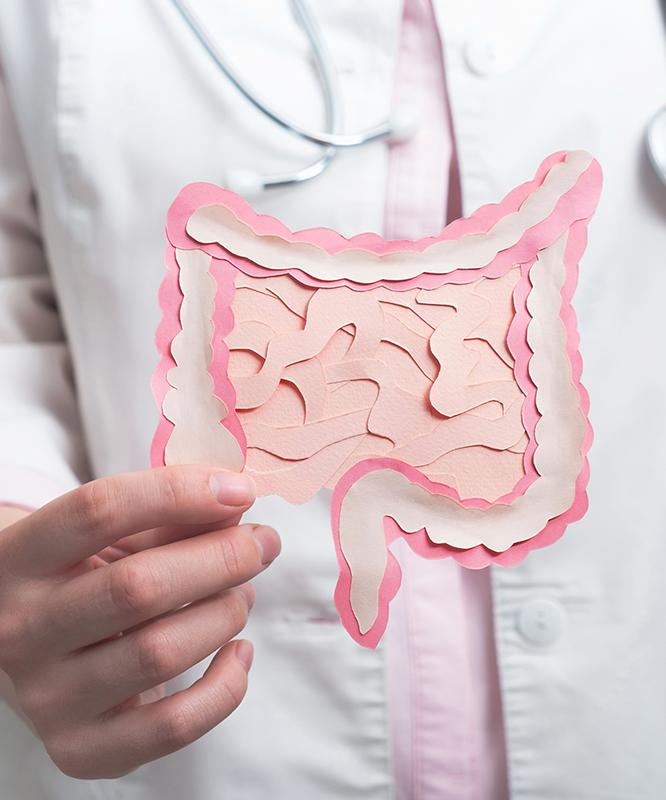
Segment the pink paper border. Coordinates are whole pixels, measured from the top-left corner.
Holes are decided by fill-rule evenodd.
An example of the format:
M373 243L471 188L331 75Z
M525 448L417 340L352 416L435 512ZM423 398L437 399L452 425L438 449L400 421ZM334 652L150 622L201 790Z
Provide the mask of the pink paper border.
M288 273L310 287L345 285L358 291L385 285L394 289L431 288L447 283L465 283L484 277L497 277L519 263L524 271L513 295L517 313L509 333L508 345L516 361L516 377L526 397L523 407L523 418L530 442L525 455L525 475L511 493L495 502L512 502L536 478L532 458L535 449L534 428L538 419L534 387L526 371L531 353L526 343L524 325L529 317L525 302L529 293L528 275L535 253L553 243L569 227L571 231L565 256L567 279L563 288L561 317L567 329L567 345L573 375L586 419L590 400L580 381L582 362L578 349L579 339L571 301L577 281L578 263L587 242L587 225L596 207L602 183L600 166L594 159L572 189L560 197L551 215L525 232L517 244L499 253L483 268L457 270L446 275L422 275L407 281L385 280L366 285L347 280L325 282L312 278L298 268L273 272L233 254L218 244L200 244L189 236L185 227L192 213L205 205L224 204L258 235L278 236L289 242L305 242L331 253L360 247L379 254L410 250L419 251L436 242L489 230L501 217L518 209L527 197L540 185L551 168L565 159L566 151L551 155L540 166L534 179L512 190L500 203L484 206L467 218L452 222L437 236L418 241L387 241L372 232L347 239L331 229L319 228L293 232L273 217L257 214L242 198L213 184L197 183L183 188L169 210L167 220L167 272L159 293L163 317L155 338L161 359L153 377L152 389L160 411L160 419L151 450L151 462L156 466L164 464L164 451L173 426L161 413L163 398L170 388L165 375L175 364L169 347L180 329L178 310L182 301L174 249L200 249L212 256L211 271L222 290L218 292L214 317L214 362L211 367L216 393L232 411L235 407L235 391L225 372L229 354L222 338L232 329L233 269L261 277ZM479 499L461 500L453 490L428 480L416 468L392 459L368 459L355 465L340 479L334 491L331 514L340 573L334 599L345 627L359 643L373 648L382 636L388 616L388 604L400 585L400 568L389 551L389 565L379 595L386 598L385 613L367 634L361 635L348 603L351 575L339 545L338 526L340 503L346 491L363 474L381 468L396 469L431 490L450 496L465 506L486 507L491 504ZM550 521L541 533L498 554L483 546L462 550L429 542L424 530L406 535L391 518L386 520L387 543L404 534L411 548L425 558L452 557L467 568L482 568L492 563L510 565L518 563L531 551L556 541L562 535L568 523L580 518L587 509L588 453L593 433L588 419L583 467L577 481L575 499L569 511ZM235 435L245 453L245 439L238 417L233 410L222 423Z

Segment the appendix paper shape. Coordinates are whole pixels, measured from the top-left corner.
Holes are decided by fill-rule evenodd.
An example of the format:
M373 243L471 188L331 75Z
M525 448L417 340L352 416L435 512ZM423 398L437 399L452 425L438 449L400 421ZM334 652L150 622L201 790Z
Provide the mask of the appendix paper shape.
M152 382L161 417L152 445L151 464L214 463L232 470L245 469L254 478L260 495L276 494L293 503L303 503L324 487L332 488L331 527L340 568L334 601L345 629L362 645L375 648L388 623L389 603L400 587L401 571L389 547L401 535L415 552L426 558L452 557L468 568L517 564L529 551L552 543L587 510L588 452L592 437L572 300L589 221L597 204L602 182L600 166L587 152L558 152L545 160L534 177L501 200L447 226L440 234L418 241L388 241L373 233L347 239L327 228L291 232L275 218L259 215L238 195L206 182L185 186L168 210L166 274L159 293L163 317L156 336L161 359Z

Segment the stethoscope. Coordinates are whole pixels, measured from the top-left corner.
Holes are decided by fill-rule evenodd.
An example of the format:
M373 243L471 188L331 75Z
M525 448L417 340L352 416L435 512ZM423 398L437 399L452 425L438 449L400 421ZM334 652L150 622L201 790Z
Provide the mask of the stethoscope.
M330 165L339 149L357 147L380 139L401 141L410 137L416 126L416 116L411 108L400 109L393 117L370 128L352 133L340 133L340 113L331 58L318 25L305 0L290 0L295 18L308 39L322 91L325 116L325 130L319 131L308 129L286 118L261 100L220 53L212 42L205 29L184 0L171 0L172 4L213 61L251 105L279 126L304 140L323 146L324 150L317 159L296 171L264 176L251 169L235 169L228 172L224 181L227 187L248 198L258 195L262 190L274 187L283 187L306 182L322 174ZM655 114L646 127L646 148L652 168L666 186L666 105Z
M656 112L650 121L647 126L645 139L648 156L651 164L655 172L666 187L666 104ZM660 0L660 6L662 21L666 27L666 0Z
M646 132L646 146L649 159L654 170L666 187L666 106L662 106L652 118L647 127Z
M288 119L265 103L245 82L214 45L203 26L184 0L170 0L196 38L216 65L243 96L261 113L285 130L306 141L323 146L324 150L318 158L300 169L289 172L267 176L250 169L232 169L225 175L224 182L228 188L246 197L253 197L268 188L289 186L306 182L320 175L329 167L339 149L358 147L377 140L401 141L410 137L415 130L416 116L410 108L400 108L394 116L370 128L352 133L340 133L340 113L331 58L318 25L305 0L290 0L295 19L303 30L309 42L318 78L321 85L324 106L325 130L319 131L309 129Z

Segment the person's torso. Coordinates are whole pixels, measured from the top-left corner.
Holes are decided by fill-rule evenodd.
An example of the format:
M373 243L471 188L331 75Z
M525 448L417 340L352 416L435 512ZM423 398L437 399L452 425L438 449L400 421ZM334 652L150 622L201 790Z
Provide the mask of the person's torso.
M666 766L660 755L666 731L666 697L660 676L666 657L664 625L664 468L661 460L664 340L660 325L666 243L666 192L649 170L640 141L650 114L666 101L665 40L656 5L538 2L528 15L521 4L472 3L463 11L450 1L435 3L442 33L466 214L531 177L542 158L558 149L587 148L605 169L605 186L575 300L596 438L591 454L590 511L554 547L534 553L518 568L493 570L497 634L513 798L657 800L666 784ZM315 151L268 122L237 95L166 2L41 1L37 10L15 0L0 11L0 47L36 187L50 260L71 349L93 474L145 467L157 418L149 381L157 359L154 344L166 208L182 185L199 179L222 184L226 169L247 165L271 174L306 162ZM273 497L259 501L251 516L269 521L283 532L284 555L257 583L258 598L248 630L257 650L250 694L238 712L200 743L167 761L147 766L119 782L80 786L81 797L141 798L147 787L163 787L165 797L221 798L292 797L389 797L391 792L384 652L359 649L344 633L332 605L337 563L328 531L328 497L324 491L306 507L295 508ZM226 53L259 94L284 113L312 126L321 125L322 102L307 46L285 3L192 2ZM339 72L345 127L353 131L389 115L400 2L345 3L313 3ZM382 228L388 150L378 143L339 156L324 177L303 186L266 193L253 203L258 212L277 215L292 229L328 225L347 235ZM24 777L38 798L64 797L56 772L43 767ZM5 743L18 759L24 743Z

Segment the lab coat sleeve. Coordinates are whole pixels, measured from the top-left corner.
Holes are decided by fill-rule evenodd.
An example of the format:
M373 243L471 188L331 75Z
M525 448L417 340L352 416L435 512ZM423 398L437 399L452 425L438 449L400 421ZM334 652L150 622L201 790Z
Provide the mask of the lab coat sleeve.
M26 160L8 96L0 73L0 503L35 508L80 483L86 471L82 432L73 384L69 355L59 317L39 227L37 205Z

